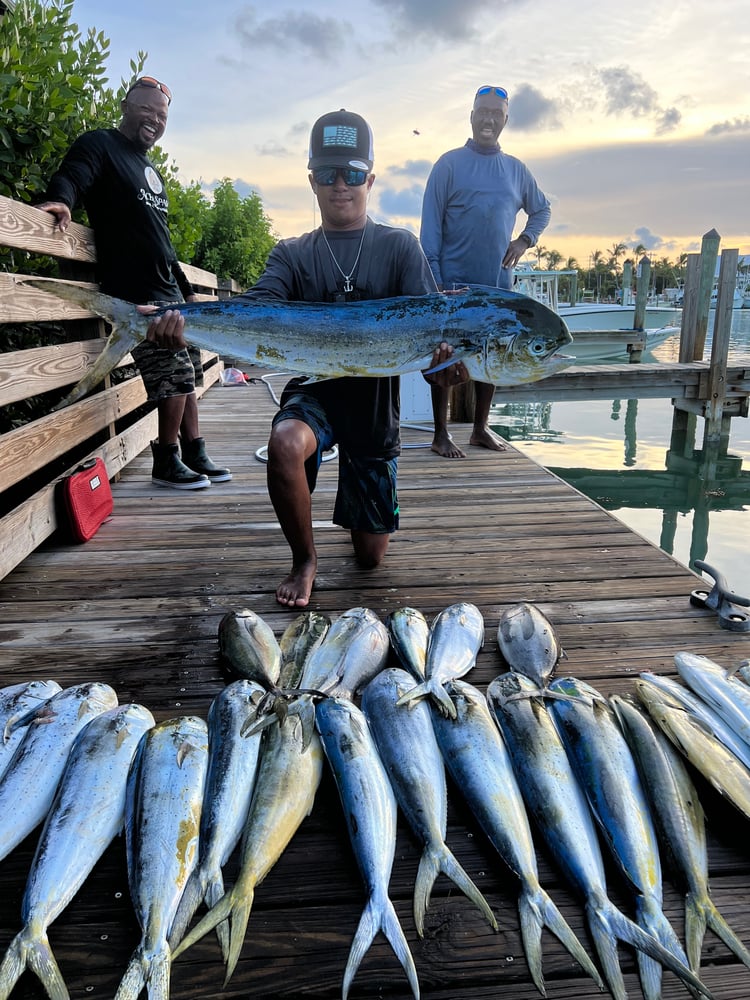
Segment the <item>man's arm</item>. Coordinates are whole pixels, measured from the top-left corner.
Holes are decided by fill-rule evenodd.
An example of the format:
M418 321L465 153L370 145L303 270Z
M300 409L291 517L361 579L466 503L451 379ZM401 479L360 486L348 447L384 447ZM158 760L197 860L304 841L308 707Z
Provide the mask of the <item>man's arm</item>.
M85 135L75 141L64 158L59 168L52 177L45 193L45 201L36 206L41 210L49 212L55 217L55 228L65 231L70 223L72 211L94 182L101 168L102 158L96 144Z

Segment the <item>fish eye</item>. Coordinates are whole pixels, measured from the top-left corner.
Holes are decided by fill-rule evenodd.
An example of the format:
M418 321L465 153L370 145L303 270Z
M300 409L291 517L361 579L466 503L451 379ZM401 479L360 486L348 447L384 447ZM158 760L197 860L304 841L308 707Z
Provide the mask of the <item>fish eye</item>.
M546 343L544 339L540 337L538 337L531 340L528 345L529 352L534 355L540 356L546 352Z

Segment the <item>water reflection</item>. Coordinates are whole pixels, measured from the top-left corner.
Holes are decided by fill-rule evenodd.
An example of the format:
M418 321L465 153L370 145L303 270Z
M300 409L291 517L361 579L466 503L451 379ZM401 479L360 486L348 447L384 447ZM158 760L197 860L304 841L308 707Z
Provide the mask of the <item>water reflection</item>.
M698 558L720 567L738 592L747 592L747 567L750 554L750 423L746 417L732 417L729 435L716 444L704 440L704 419L674 410L669 399L554 402L519 402L493 405L491 423L497 432L674 557L692 567ZM733 317L730 365L750 365L750 310L736 310Z

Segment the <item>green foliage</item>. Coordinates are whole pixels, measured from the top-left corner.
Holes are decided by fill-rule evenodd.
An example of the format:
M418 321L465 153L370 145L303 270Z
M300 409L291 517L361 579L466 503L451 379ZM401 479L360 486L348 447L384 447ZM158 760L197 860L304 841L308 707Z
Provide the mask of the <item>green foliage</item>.
M241 199L230 179L226 178L215 189L211 208L204 222L203 235L192 263L216 274L221 279L235 279L243 289L253 284L261 274L270 251L277 240L271 229L271 222L264 212L261 199L256 192Z
M105 66L110 41L101 33L90 27L84 37L72 20L73 0L20 0L0 20L0 194L26 202L37 200L43 195L48 181L71 143L82 131L111 124L118 118L122 86L116 92L106 85ZM133 76L141 70L146 54L140 53L130 66Z

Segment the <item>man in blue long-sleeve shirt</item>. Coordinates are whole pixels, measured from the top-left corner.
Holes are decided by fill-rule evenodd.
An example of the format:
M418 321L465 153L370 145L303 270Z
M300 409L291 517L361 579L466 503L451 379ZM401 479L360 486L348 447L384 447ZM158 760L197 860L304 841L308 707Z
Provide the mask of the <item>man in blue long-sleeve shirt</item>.
M436 161L428 178L423 200L420 240L439 288L447 292L468 284L482 284L511 289L514 267L523 254L535 244L550 220L550 205L528 168L518 159L503 152L497 140L508 119L508 93L503 87L483 86L476 93L470 119L473 135L464 146L448 151ZM490 384L475 383L476 403L470 444L503 451L503 441L487 426L494 389ZM444 457L459 458L466 454L453 443L447 428L449 389L433 385L431 389L434 421L433 451ZM519 237L512 238L517 215L521 208L528 217Z

